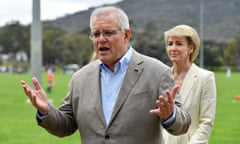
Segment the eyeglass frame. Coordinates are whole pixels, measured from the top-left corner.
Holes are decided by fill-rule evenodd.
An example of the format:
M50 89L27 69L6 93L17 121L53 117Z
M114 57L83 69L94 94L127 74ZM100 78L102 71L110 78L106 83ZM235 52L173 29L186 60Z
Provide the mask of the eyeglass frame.
M118 33L116 32L119 31L123 32L123 29L117 29L115 30L105 30L101 32L97 31L95 32L91 32L89 35L90 40L92 40L100 38L101 35L101 33L104 38L109 38Z

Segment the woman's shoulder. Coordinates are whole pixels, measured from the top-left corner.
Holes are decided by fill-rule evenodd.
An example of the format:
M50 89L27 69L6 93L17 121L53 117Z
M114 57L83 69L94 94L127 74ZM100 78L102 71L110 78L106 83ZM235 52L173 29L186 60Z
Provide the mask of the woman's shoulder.
M197 74L201 77L205 77L214 76L214 72L204 68L202 68L199 66L193 63L192 65L192 69L196 71Z

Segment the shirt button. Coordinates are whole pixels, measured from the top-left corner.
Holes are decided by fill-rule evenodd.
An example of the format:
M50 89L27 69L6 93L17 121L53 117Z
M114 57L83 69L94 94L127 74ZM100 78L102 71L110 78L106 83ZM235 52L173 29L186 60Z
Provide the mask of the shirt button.
M110 136L109 135L105 135L105 139L110 139Z

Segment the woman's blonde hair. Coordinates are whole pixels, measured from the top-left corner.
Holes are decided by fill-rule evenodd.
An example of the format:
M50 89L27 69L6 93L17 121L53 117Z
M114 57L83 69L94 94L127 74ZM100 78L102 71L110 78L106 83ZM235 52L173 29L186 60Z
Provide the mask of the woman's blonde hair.
M95 51L93 51L91 57L89 61L89 63L94 61L98 59L97 55Z
M182 37L186 37L188 40L190 45L192 43L194 47L193 49L193 53L190 56L190 61L193 62L197 57L199 53L200 45L200 39L198 34L196 30L190 26L188 25L178 25L170 29L164 33L164 38L166 46L167 49L167 42L169 37L173 36Z

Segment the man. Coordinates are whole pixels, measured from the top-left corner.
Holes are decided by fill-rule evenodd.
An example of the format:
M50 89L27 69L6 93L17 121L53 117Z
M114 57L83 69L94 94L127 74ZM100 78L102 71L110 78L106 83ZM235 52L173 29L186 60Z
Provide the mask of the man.
M191 119L188 113L181 108L180 97L177 93L178 85L174 87L174 80L171 74L169 67L157 60L140 54L133 49L128 43L131 35L131 32L127 15L119 8L109 6L98 8L93 11L90 20L91 35L90 35L98 60L90 63L82 68L73 75L69 85L69 90L60 107L57 109L47 102L47 97L36 78L31 79L36 89L32 89L22 80L22 86L26 94L30 99L32 103L38 110L37 114L38 124L53 134L62 137L72 134L78 129L81 135L81 144L98 144L102 143L121 144L164 144L161 131L163 127L172 134L178 135L187 132ZM172 89L171 93L168 89Z

